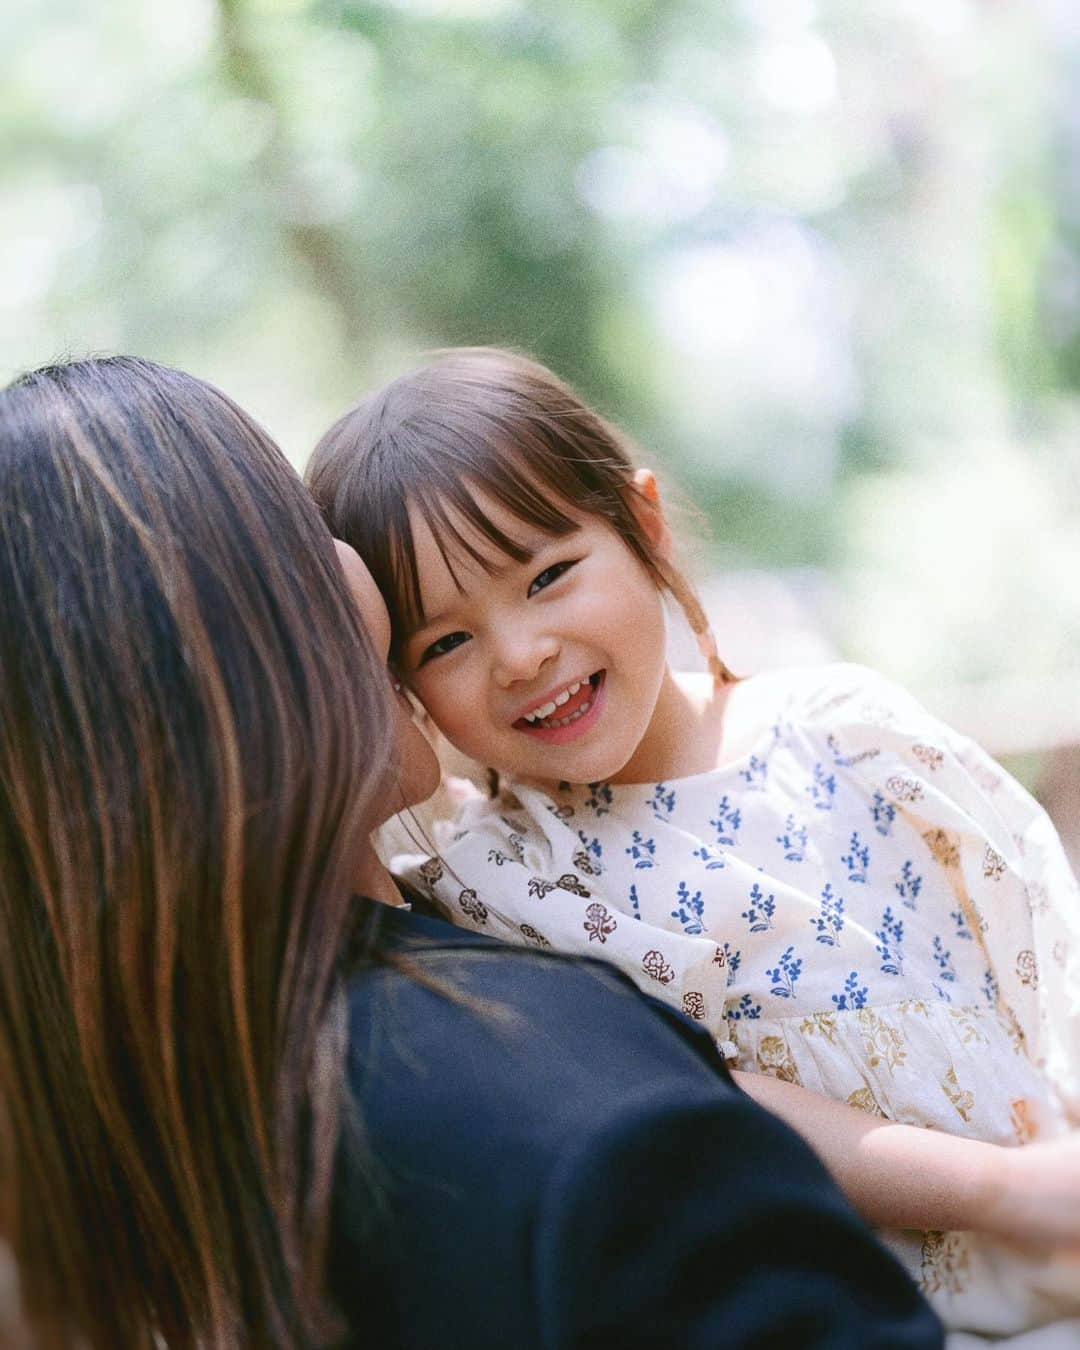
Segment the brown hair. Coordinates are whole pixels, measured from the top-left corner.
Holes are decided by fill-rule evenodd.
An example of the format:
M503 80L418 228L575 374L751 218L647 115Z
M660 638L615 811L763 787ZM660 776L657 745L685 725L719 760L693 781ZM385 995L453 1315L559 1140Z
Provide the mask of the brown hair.
M634 465L626 439L547 368L513 352L492 348L459 348L440 353L431 364L395 380L344 415L318 442L307 468L307 482L333 534L351 544L364 559L387 600L393 627L392 657L397 658L403 636L424 619L408 508L415 506L427 522L453 575L453 567L444 542L448 540L485 567L490 564L453 523L454 512L505 555L522 561L521 549L484 513L475 496L477 487L493 496L525 522L557 537L576 528L566 506L603 518L650 573L659 588L669 591L683 610L716 680L725 684L735 678L719 658L704 609L683 573L655 551L632 507Z
M27 1320L43 1346L150 1347L314 1346L338 1333L321 1291L331 1172L341 1125L344 1042L339 956L349 935L351 878L364 848L389 755L389 698L322 521L285 459L263 431L217 390L183 374L130 358L109 358L39 370L0 393L0 1162L0 1230L16 1253Z

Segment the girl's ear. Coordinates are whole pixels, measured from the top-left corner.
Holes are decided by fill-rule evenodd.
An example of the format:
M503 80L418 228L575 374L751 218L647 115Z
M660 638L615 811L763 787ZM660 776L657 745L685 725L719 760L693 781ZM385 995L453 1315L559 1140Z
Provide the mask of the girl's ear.
M632 481L633 490L629 499L630 508L654 552L664 561L670 561L673 553L672 535L663 511L658 483L654 472L647 468L639 468L634 473Z

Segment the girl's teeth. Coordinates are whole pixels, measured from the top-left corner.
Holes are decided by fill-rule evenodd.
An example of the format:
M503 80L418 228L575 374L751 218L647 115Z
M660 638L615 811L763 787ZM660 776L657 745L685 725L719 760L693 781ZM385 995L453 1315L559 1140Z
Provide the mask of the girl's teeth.
M546 729L553 729L568 725L585 715L592 708L592 700L589 700L567 717L548 720L548 717L536 717L535 722L546 722ZM530 716L529 721L534 721Z
M530 724L546 721L557 708L566 704L582 687L585 682L575 682L553 700L525 715L524 720ZM579 717L591 707L591 701L566 718L557 720L551 725L556 726L565 725Z

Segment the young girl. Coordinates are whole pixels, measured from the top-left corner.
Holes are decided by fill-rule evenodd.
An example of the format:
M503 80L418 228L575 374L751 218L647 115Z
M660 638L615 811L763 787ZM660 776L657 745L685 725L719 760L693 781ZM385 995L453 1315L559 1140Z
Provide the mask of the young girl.
M777 671L737 681L721 662L701 607L677 567L653 474L633 467L622 437L543 367L505 352L469 348L395 382L345 416L319 443L308 481L334 532L360 551L388 600L393 620L392 663L440 731L464 754L499 775L494 795L466 804L441 855L418 860L412 876L457 922L515 942L607 957L649 991L707 1024L756 1095L809 1136L871 1219L896 1226L886 1235L950 1325L1000 1336L1080 1312L1079 1271L1001 1246L992 1235L1080 1243L1080 1146L1067 1132L1080 1104L1080 948L1077 889L1050 823L1030 797L978 750L881 677L851 665ZM663 596L674 596L698 636L710 672L675 674L667 663ZM876 1117L936 1131L882 1127ZM986 1148L1057 1139L1026 1150Z

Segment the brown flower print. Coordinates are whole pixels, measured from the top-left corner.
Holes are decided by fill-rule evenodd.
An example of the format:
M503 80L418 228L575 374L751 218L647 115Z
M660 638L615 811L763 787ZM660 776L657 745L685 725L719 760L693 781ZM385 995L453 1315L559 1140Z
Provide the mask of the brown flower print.
M706 1013L705 1001L703 995L696 991L689 991L684 994L682 1002L682 1011L687 1015L696 1020L704 1020Z
M588 898L591 894L575 874L569 873L561 876L555 884L560 889L583 898Z
M572 855L572 860L574 864L579 870L587 875L597 875L597 869L594 865L585 849L581 848Z
M594 902L586 908L586 921L583 926L589 937L589 941L598 940L601 944L606 943L608 936L616 930L617 922L608 910L606 906L598 902Z
M1005 871L1006 866L1005 859L991 845L987 844L983 855L983 875L986 879L996 881L1000 880Z
M528 923L520 924L520 931L526 942L533 946L540 948L548 948L552 945L547 938L534 927Z
M675 973L671 965L667 963L663 955L660 951L654 949L647 952L643 958L642 963L643 972L651 978L664 985L670 984L674 978Z
M487 908L478 898L475 889L468 888L461 891L459 898L459 905L462 911L480 925L486 924L489 916Z
M1026 949L1018 954L1016 964L1016 973L1022 985L1036 989L1039 984L1039 975L1037 962L1035 954L1032 950Z
M441 859L435 856L430 856L420 865L419 873L423 880L430 885L436 884L442 877L444 873L444 867Z
M1030 910L1034 914L1042 916L1050 912L1050 903L1048 889L1042 882L1028 882L1025 888Z
M905 802L916 802L922 799L924 795L924 788L918 780L898 775L893 775L887 779L885 785L896 801Z
M935 747L925 744L918 743L912 746L912 754L932 772L938 770L944 762L944 753Z
M533 877L529 879L527 890L529 896L538 899L542 899L557 888L557 883L548 881L539 877Z

